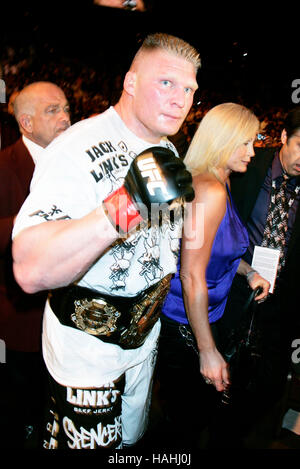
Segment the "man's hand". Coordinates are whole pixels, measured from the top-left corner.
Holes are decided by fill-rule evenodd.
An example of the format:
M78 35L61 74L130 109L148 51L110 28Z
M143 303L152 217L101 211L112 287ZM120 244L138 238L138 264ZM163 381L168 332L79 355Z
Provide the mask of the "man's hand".
M123 186L111 194L103 201L103 205L113 225L122 233L126 233L135 228L142 220L151 220L151 212L153 208L163 204L170 204L176 199L184 199L189 202L194 199L194 191L192 185L192 176L186 169L184 163L180 159L176 157L172 151L163 147L152 147L139 154L132 163L125 178Z

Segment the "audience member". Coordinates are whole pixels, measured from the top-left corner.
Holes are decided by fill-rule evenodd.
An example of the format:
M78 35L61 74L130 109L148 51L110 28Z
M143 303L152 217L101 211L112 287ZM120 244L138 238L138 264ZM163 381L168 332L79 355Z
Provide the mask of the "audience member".
M211 388L207 389L206 384L213 385L217 391L225 391L230 383L228 366L219 351L218 336L218 323L223 314L231 284L237 270L252 288L262 287L263 291L256 299L260 300L268 294L269 282L251 270L250 265L241 259L248 246L248 237L246 229L240 219L230 194L229 179L231 172L245 173L249 163L254 154L253 145L259 125L258 120L249 109L234 103L225 103L212 108L201 121L184 160L188 169L192 171L195 197L186 212L180 259L177 271L171 282L171 287L162 309L162 326L158 358L158 378L165 403L167 417L179 444L183 443L192 445L199 434L199 429L205 427L214 411L215 395ZM197 420L197 431L195 431L195 415ZM203 211L200 215L199 206Z
M255 158L251 161L247 173L233 176L231 180L233 197L242 218L248 229L250 243L243 259L251 265L255 246L279 250L280 255L274 291L266 299L257 305L257 317L260 340L261 357L253 385L246 390L241 390L234 398L225 422L216 424L221 433L218 444L225 447L234 446L246 446L251 430L270 412L274 411L283 394L291 361L292 339L299 337L299 318L297 304L298 278L300 230L299 218L300 182L300 106L289 111L282 127L281 140L282 146L278 149L257 148ZM239 328L241 323L241 307L248 294L248 287L244 277L237 274L234 280L222 321L222 332L225 340L233 328ZM274 436L271 432L263 436L270 439ZM226 428L225 436L221 430ZM274 432L274 426L268 426Z
M1 235L0 266L0 337L6 344L6 363L0 367L2 394L6 398L1 404L1 429L4 433L1 443L5 442L5 447L17 448L23 444L26 427L29 431L39 423L43 393L43 363L40 352L41 332L41 322L46 296L45 292L32 295L26 294L15 281L12 268L11 243L11 236L14 220L28 193L35 165L42 156L44 149L56 136L70 126L68 103L62 90L52 83L38 82L25 87L17 96L14 103L15 115L22 135L17 142L0 152L0 231Z
M41 50L35 44L31 44L28 50L15 48L9 55L3 49L2 60L5 79L9 95L16 88L20 87L19 80L20 76L27 81L40 80L55 81L65 92L72 107L72 122L76 122L97 113L102 112L110 106L115 104L119 98L122 88L123 75L122 64L115 68L109 67L98 69L96 64L92 64L79 58L63 57L63 59L58 55L54 55L54 51L48 56L49 51L47 45L40 44ZM266 139L255 142L255 146L280 146L280 139L282 123L287 111L284 107L264 105L259 102L240 97L239 103L251 109L263 124L262 132ZM201 87L201 91L190 111L182 127L182 131L185 135L189 144L202 118L208 110L220 103L228 101L222 92ZM44 61L40 60L41 55L48 57ZM235 96L234 92L230 93Z

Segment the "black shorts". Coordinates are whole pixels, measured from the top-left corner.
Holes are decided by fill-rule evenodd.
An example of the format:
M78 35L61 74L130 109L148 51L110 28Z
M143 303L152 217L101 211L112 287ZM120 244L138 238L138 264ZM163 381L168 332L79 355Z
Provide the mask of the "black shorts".
M49 376L50 392L49 404L46 415L45 430L45 436L43 442L43 449L116 449L122 447L121 397L123 393L125 384L125 375L122 375L120 378L105 385L100 388L86 388L82 389L64 386L59 384Z

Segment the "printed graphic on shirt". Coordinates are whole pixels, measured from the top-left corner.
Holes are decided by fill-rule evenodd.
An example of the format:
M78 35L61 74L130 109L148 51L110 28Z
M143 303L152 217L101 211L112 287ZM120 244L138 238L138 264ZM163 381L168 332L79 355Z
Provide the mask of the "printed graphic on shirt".
M154 283L154 280L158 281L162 279L164 275L164 271L160 264L160 244L159 246L160 235L159 228L154 228L150 231L143 231L142 235L144 239L143 242L144 249L144 253L140 256L138 260L142 267L139 273L140 276L144 277L147 287Z
M111 274L109 278L112 282L110 289L116 291L122 289L124 290L126 286L126 279L130 273L128 273L131 263L131 261L135 253L135 247L139 240L138 234L135 238L130 241L125 240L124 242L117 244L113 246L109 254L114 258L114 262L110 267Z
M147 288L151 285L161 280L165 275L164 269L161 265L161 238L166 234L169 239L168 246L164 245L166 249L177 255L179 244L178 235L181 218L173 222L170 219L170 211L165 209L162 217L159 213L160 220L154 220L151 226L151 229L140 227L140 231L130 238L114 245L108 254L113 261L109 266L111 284L109 288L111 292L126 291L127 287L127 283L130 276L130 268L134 259L140 264L139 275L143 280L142 284ZM104 141L87 149L86 154L97 169L92 169L90 172L97 185L100 181L103 183L107 182L109 188L108 193L111 193L122 185L128 170L137 153L130 151L126 143L122 140L116 145L109 141ZM167 147L174 151L174 146L170 143ZM160 226L152 226L156 224Z
M111 183L111 188L110 192L112 192L120 186L120 182L118 180L122 174L124 179L124 168L128 169L131 163L137 155L133 151L130 152L124 141L120 141L116 147L109 141L105 142L101 142L97 145L92 145L86 152L93 164L93 168L90 173L96 183L103 182L109 180ZM120 154L120 149L122 153Z
M124 242L113 246L109 254L113 257L114 261L110 266L111 274L109 278L112 282L110 286L111 291L125 290L130 277L129 270L131 266L131 262L136 254L138 254L137 260L141 267L138 270L139 276L143 278L143 283L146 289L161 280L166 274L161 264L161 239L166 237L167 241L166 246L173 254L177 259L179 248L179 241L178 232L181 225L181 209L176 221L172 221L170 216L165 215L161 226L155 226L150 229L143 228L133 237L129 240L125 240Z
M72 218L68 215L63 213L64 212L55 205L52 205L50 209L46 212L42 210L41 209L37 210L29 215L30 217L34 217L36 216L42 218L46 221L61 220L67 219L71 219Z
M131 133L118 136L119 124L117 124L112 132L110 124L106 138L104 133L106 124L103 118L103 126L101 120L101 128L102 138L90 140L86 147L79 149L74 143L74 151L70 158L66 158L65 163L61 160L60 172L56 173L56 165L50 168L46 181L55 192L44 191L41 198L41 192L32 207L29 217L37 222L66 220L79 218L100 206L102 201L117 189L121 187L131 164L138 154L145 150L143 142L133 138ZM151 221L150 229L140 226L135 234L126 239L122 238L119 243L116 243L95 262L82 278L82 283L98 290L123 295L137 293L158 282L171 271L175 270L174 266L181 233L181 221L171 222L168 208L163 215L159 215L157 220ZM177 153L172 143L162 142L164 146ZM76 184L73 189L71 183L73 179ZM68 173L67 184L65 177Z

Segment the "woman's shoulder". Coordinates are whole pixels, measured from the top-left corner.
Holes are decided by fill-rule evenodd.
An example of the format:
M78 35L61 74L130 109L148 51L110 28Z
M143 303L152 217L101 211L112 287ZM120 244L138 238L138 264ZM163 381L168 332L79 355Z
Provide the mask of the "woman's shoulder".
M205 174L200 174L194 177L193 182L195 193L197 199L212 199L221 201L222 200L226 201L227 191L225 185L221 182L212 174L204 173Z

